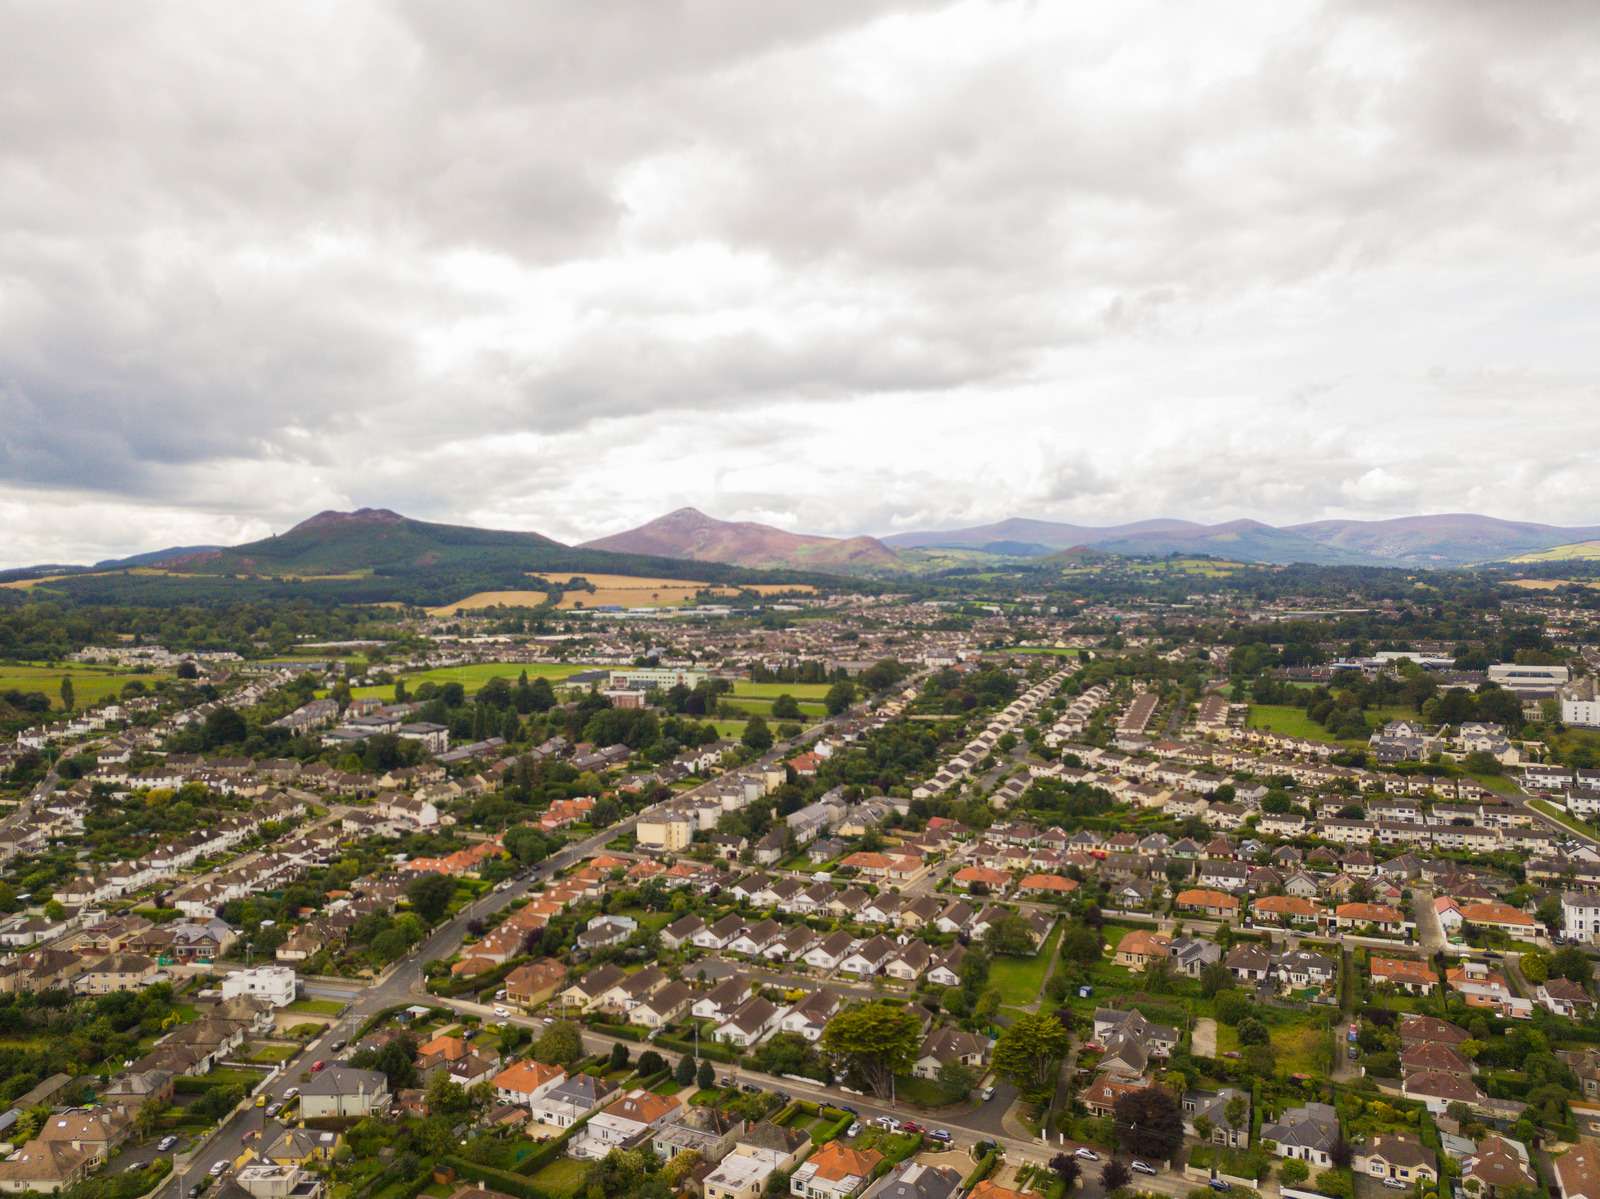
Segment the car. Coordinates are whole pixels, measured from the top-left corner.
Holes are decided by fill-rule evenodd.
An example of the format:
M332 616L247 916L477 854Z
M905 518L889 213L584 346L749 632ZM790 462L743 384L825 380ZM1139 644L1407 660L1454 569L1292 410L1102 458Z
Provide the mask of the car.
M1155 1168L1140 1160L1134 1159L1130 1164L1132 1170L1137 1173L1148 1175L1155 1175L1159 1172Z
M745 1092L753 1094L758 1093L762 1089L756 1084L747 1082L740 1085L740 1089Z
M1400 1179L1394 1178L1385 1178L1381 1180L1383 1186L1389 1189L1405 1191L1412 1189L1409 1185Z
M225 1160L219 1160L212 1165L208 1171L209 1175L213 1178L219 1178L225 1173L228 1167L228 1162Z
M269 1097L264 1093L260 1093L255 1099L254 1106L258 1108L265 1108Z
M501 1017L508 1017L510 1014L509 1008L502 1004L495 1004L493 1010L495 1015Z
M319 1073L324 1070L327 1064L325 1060L319 1059L314 1061L310 1069L313 1074Z
M933 1139L948 1144L953 1140L952 1134L947 1129L936 1129L927 1134Z
M267 1106L265 1113L268 1118L275 1118L285 1105L281 1102L273 1102Z
M204 1183L195 1183L189 1188L188 1193L190 1199L194 1199L202 1193L204 1189Z
M982 1100L986 1102L994 1098L997 1089L993 1086L988 1086L983 1088L981 1094Z
M859 1121L853 1121L847 1130L846 1135L849 1137L854 1137L860 1134L862 1126Z
M296 1087L289 1087L284 1094L284 1101L285 1105L294 1100L299 1094L299 1089Z
M914 1121L910 1120L906 1120L899 1124L899 1131L907 1133L919 1133L923 1131L921 1126Z
M507 990L503 988L496 992L494 998L497 1000L502 1001L507 998Z
M880 1116L874 1121L878 1126L888 1131L897 1131L899 1127L899 1123L895 1118L888 1116Z
M167 1152L177 1145L179 1139L174 1135L169 1134L161 1139L157 1146L157 1152Z
M733 1085L734 1081L733 1077L730 1075L725 1075L720 1078L719 1085L723 1087L729 1087Z
M1079 1147L1074 1152L1074 1156L1080 1159L1090 1161L1100 1161L1099 1155L1086 1147Z
M1216 1178L1212 1178L1209 1183L1210 1188L1218 1192L1226 1192L1231 1191L1231 1184L1224 1179Z

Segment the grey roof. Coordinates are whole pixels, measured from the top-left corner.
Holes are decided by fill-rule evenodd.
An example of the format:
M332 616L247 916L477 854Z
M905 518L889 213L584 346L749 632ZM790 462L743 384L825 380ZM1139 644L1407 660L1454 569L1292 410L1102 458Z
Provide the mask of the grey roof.
M335 1062L313 1076L303 1087L303 1094L318 1096L346 1095L359 1093L372 1094L382 1094L388 1091L387 1077L379 1071L359 1069Z
M961 1189L962 1175L950 1167L936 1167L913 1162L904 1162L885 1175L864 1193L863 1199L952 1199Z
M1319 1103L1309 1103L1301 1107L1288 1109L1276 1121L1263 1125L1259 1135L1261 1140L1271 1140L1281 1144L1327 1151L1339 1137L1339 1124L1335 1109L1330 1105Z

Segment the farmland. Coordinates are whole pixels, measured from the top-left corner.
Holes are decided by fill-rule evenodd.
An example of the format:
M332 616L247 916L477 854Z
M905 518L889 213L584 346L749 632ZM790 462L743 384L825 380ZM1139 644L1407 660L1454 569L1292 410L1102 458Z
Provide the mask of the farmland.
M172 676L159 673L136 673L76 664L56 666L34 664L0 665L0 690L39 691L49 696L53 706L60 707L59 688L63 677L71 677L77 707L119 695L127 683L137 680L147 685Z
M643 607L664 607L691 604L703 593L724 597L738 594L734 589L693 580L594 573L584 574L542 573L528 576L552 587L563 586L582 579L595 589L564 591L557 607L566 610L602 606ZM477 592L453 603L428 609L431 616L448 616L460 611L472 611L501 605L524 607L538 606L549 602L547 591L528 589Z

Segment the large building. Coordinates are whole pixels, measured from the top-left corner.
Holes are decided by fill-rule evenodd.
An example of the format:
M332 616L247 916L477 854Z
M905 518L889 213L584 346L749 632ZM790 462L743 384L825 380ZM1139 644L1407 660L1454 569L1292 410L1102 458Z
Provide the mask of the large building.
M292 968L283 966L264 966L234 972L223 979L221 988L223 1000L227 1000L242 996L263 999L277 1007L285 1007L295 1001L297 984L296 974Z
M610 670L608 685L612 689L647 690L653 689L666 690L674 686L681 685L692 688L708 678L707 672L685 669L661 667L635 667Z

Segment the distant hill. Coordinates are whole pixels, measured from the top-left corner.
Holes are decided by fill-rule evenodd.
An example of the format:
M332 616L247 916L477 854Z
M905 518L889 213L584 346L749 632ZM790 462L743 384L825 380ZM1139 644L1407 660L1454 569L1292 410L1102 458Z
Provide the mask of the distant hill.
M648 554L707 562L729 563L758 568L781 567L833 571L893 570L899 565L895 553L872 537L835 538L793 533L754 522L731 522L714 519L693 508L681 508L636 528L583 543L582 548L623 553Z
M1127 555L1208 554L1243 561L1278 564L1371 565L1434 567L1455 567L1508 560L1518 555L1600 538L1600 527L1561 527L1468 514L1447 514L1374 521L1329 520L1277 527L1248 519L1209 526L1179 519L1160 519L1100 527L1018 518L978 527L897 534L882 539L892 547L980 547L1005 545L1019 551L1030 545L1045 547L1041 552L1082 547Z
M1287 530L1324 544L1349 550L1386 563L1423 566L1455 566L1505 560L1524 553L1600 538L1600 526L1564 527L1528 522L1515 522L1474 514L1442 514L1373 521L1330 520L1290 526Z
M224 548L214 545L194 545L196 546L173 547L118 559L108 559L94 564L93 569L124 568L152 565L167 560L210 552Z

